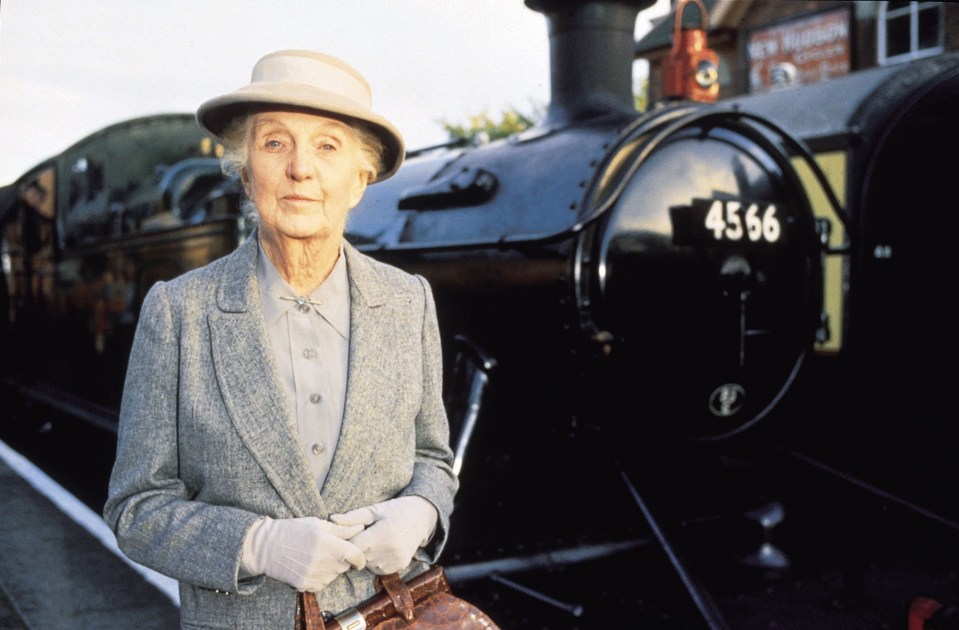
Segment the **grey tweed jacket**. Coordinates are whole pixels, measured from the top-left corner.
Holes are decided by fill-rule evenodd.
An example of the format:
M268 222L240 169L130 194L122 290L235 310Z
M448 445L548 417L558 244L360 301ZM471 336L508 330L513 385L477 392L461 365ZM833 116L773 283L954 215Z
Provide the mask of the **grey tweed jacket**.
M313 516L323 518L399 495L417 494L431 501L439 511L437 530L429 547L419 552L408 572L423 570L425 562L435 562L445 544L457 481L452 472L447 420L442 402L440 342L431 290L425 280L376 261L345 245L351 300L350 348L346 405L342 430L326 483L318 490L300 449L293 418L281 392L259 301L256 274L257 243L255 233L232 254L173 280L153 286L144 301L131 355L121 407L117 454L103 513L125 555L179 581L182 628L265 629L294 628L295 590L265 576L238 580L243 537L260 514L278 518ZM373 575L366 570L346 572L316 595L322 608L336 613L373 594Z

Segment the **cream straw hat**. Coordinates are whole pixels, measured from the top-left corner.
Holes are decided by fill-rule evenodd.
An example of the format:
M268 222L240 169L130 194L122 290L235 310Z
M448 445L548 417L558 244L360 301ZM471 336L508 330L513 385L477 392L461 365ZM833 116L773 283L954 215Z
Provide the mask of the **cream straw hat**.
M383 166L376 181L382 181L395 173L402 163L405 155L405 145L402 135L394 125L371 110L372 98L369 84L355 69L339 59L319 52L295 50L285 50L271 53L261 58L254 67L250 84L224 95L212 98L201 104L196 113L197 122L206 132L219 139L229 122L255 105L281 105L306 108L336 117L344 116L366 122L382 139L386 148Z

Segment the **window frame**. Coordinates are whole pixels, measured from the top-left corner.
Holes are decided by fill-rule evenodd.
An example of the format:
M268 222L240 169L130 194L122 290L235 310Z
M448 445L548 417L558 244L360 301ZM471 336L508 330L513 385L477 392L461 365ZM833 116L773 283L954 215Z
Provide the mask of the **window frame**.
M944 3L936 1L912 1L905 7L890 10L888 0L879 3L879 8L877 16L877 59L878 65L889 65L933 56L944 53ZM909 18L909 40L908 51L902 54L888 55L889 44L888 39L888 24L890 19L899 18L907 14ZM919 48L919 16L922 11L937 11L938 20L937 37L937 45L926 48Z

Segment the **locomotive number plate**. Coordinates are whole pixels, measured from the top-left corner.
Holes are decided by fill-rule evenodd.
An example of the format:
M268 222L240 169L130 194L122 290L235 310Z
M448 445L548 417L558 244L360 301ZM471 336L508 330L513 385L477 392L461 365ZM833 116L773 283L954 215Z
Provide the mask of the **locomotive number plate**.
M784 224L786 214L782 206L770 203L759 203L736 200L702 199L693 199L691 206L676 206L669 208L673 231L673 243L677 245L760 244L772 245L785 241Z

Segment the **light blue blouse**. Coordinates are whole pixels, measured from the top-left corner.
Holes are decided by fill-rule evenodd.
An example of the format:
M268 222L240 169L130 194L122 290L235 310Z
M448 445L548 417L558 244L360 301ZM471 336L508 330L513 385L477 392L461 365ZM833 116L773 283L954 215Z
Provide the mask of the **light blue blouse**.
M298 296L282 278L260 245L257 266L257 275L262 306L283 393L295 420L304 456L309 464L318 488L322 490L339 437L344 412L349 348L350 301L346 259L342 251L329 276L320 286L307 296Z

